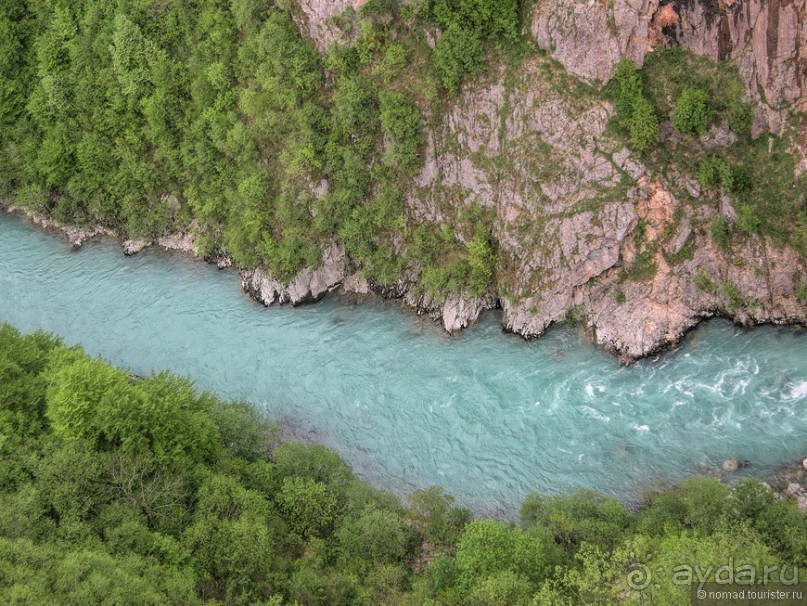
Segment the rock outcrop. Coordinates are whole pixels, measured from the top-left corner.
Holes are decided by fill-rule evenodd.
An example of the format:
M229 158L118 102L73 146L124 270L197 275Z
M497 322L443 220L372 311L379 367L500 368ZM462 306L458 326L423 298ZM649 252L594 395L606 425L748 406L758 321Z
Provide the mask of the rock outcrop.
M737 62L751 98L761 103L766 110L761 125L775 132L780 128L782 118L789 105L801 111L807 110L807 0L725 0L721 2L692 1L676 3L681 17L678 26L670 30L670 38L697 53L714 60L732 59Z
M347 258L343 248L336 243L331 243L324 247L322 264L316 268L306 268L300 271L288 282L280 281L259 269L241 270L241 285L245 292L258 301L268 306L274 303L298 305L319 300L327 293L339 287L348 274Z
M158 245L169 250L175 250L195 255L199 254L191 234L188 232L176 232L167 234L156 241Z
M539 46L548 51L572 74L590 82L606 83L613 75L616 64L625 57L641 65L651 44L652 21L659 7L659 0L615 0L611 2L568 0L539 0L535 3L531 26L531 32Z
M791 464L786 464L776 468L767 474L764 484L767 487L773 492L777 499L786 499L793 500L802 511L807 512L807 458L802 461Z
M615 0L611 2L568 0L540 0L535 4L531 26L532 34L540 47L548 51L571 73L588 81L604 83L610 79L619 60L629 58L641 66L647 51L676 43L713 60L733 59L738 63L750 97L762 105L756 128L777 131L788 106L804 112L807 107L807 0Z
M616 64L627 57L641 66L647 53L656 48L678 44L713 60L736 59L746 83L749 96L760 104L761 110L757 118L757 129L778 130L789 106L801 111L807 110L807 0L613 0L609 2L598 0L538 0L534 6L529 28L538 45L549 52L573 75L593 83L605 83L612 77ZM344 38L346 31L335 22L350 9L357 10L364 2L360 0L299 0L300 9L298 23L320 50Z
M132 256L137 254L141 252L146 248L151 245L151 241L144 239L139 239L135 240L124 240L121 245L123 251L126 256Z
M79 249L89 240L101 236L110 236L114 235L112 231L102 226L96 225L86 226L66 225L58 222L50 216L40 213L32 211L10 204L6 204L0 203L0 208L4 208L7 213L12 214L23 214L33 223L45 229L60 233L66 237L73 249Z
M299 6L301 14L297 20L298 25L310 38L319 50L323 51L331 44L341 39L343 33L341 29L333 20L350 8L354 8L354 0L299 0Z

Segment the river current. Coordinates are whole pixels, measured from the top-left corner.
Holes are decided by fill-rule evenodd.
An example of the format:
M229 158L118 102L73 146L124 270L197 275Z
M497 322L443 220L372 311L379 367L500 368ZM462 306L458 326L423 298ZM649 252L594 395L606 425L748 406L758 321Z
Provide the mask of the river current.
M294 427L297 434L335 448L364 480L404 494L419 487L440 483L462 503L481 513L511 515L530 491L551 494L583 486L632 500L645 488L679 480L687 475L717 469L726 457L749 461L748 473L762 474L778 464L807 454L807 335L788 328L764 327L741 331L724 320L709 321L692 333L677 350L626 367L584 340L577 329L559 326L533 342L501 333L498 313L488 312L476 326L455 337L446 336L439 327L394 304L373 299L357 304L333 295L310 307L261 307L240 292L237 273L153 248L127 258L113 241L94 241L73 252L62 238L0 213L0 318L25 332L44 328L137 375L165 369L192 377L199 388L214 391L226 398L244 398Z

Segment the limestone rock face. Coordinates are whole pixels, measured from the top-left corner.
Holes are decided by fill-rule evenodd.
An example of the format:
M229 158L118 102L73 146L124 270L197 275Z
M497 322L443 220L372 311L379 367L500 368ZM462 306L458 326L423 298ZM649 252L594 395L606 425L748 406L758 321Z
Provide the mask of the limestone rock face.
M550 325L573 318L584 324L590 338L628 361L676 343L702 319L722 314L742 324L807 322L807 307L795 296L796 286L807 279L806 263L793 249L779 247L765 238L749 237L729 251L718 248L702 227L719 213L731 218L735 203L728 195L718 204L681 204L679 194L696 199L704 195L695 178L677 174L655 175L605 128L615 109L547 58L536 57L527 63L515 84L507 84L504 69L468 83L427 131L422 168L405 191L405 214L415 222L435 222L462 233L461 215L464 208L476 203L492 215L492 235L498 254L496 291L472 298L461 292L436 301L418 287L418 267L409 267L395 284L381 286L364 280L339 245L326 246L321 267L303 270L285 284L260 271L241 272L245 290L260 301L296 304L316 300L340 284L345 292L373 292L385 298L394 298L441 323L448 332L459 331L476 321L483 310L501 306L503 329L529 337L540 336ZM715 127L698 143L707 149L731 144L734 135L722 127Z
M341 33L339 28L332 20L354 5L354 0L299 0L299 4L302 14L297 20L301 30L309 36L320 51L324 50L331 44L340 39Z
M715 60L732 59L737 61L751 97L767 106L766 114L758 116L758 125L774 131L779 129L785 106L789 104L802 111L807 109L807 0L738 0L730 3L722 3L694 2L682 3L680 24L671 36L696 53Z
M295 305L319 300L328 292L338 287L347 274L347 259L343 248L335 243L331 243L323 248L323 263L318 268L305 268L296 274L288 283L284 283L259 269L241 270L241 283L243 290L258 301L268 306L276 302L281 304L288 303Z
M684 208L666 183L648 171L637 158L609 138L605 127L614 108L594 96L586 100L566 94L569 81L547 74L548 66L537 60L522 77L520 87L508 92L502 75L466 88L441 122L429 133L424 165L407 200L408 212L419 220L450 222L453 208L475 202L495 213L494 234L503 266L499 276L508 294L500 298L504 328L527 337L541 335L550 325L572 316L585 323L589 335L598 343L631 361L676 342L703 318L725 314L741 324L806 322L807 308L793 294L797 281L807 275L805 263L793 249L778 247L765 238L751 238L730 253L716 247L705 233L692 227L707 224L718 213L733 214L732 200L727 196L719 209L706 205ZM461 311L496 304L493 299L470 305L452 297L441 306L408 293L404 301L441 320L449 332L463 326ZM730 145L734 134L716 126L699 143L706 148ZM689 177L672 174L666 177L695 199L703 195L698 184ZM641 263L651 268L647 275L641 275Z
M121 246L123 251L126 256L131 256L137 254L146 248L151 244L148 240L144 239L139 239L135 240L127 240L123 241Z
M605 83L612 77L616 64L624 58L630 58L641 66L651 38L651 22L659 7L659 0L615 0L611 2L568 0L539 0L534 7L531 29L533 35L540 47L547 50L573 74L588 81Z
M115 235L108 229L99 225L92 225L84 227L60 224L50 216L41 213L30 211L14 205L0 201L0 209L4 209L8 214L20 214L24 215L33 223L45 229L61 233L67 239L74 250L80 249L84 243L91 239L101 236L110 236Z
M186 232L169 233L158 240L157 244L162 247L171 250L176 250L196 255L198 254L198 252L191 234Z
M806 322L807 309L794 295L795 278L805 272L804 262L792 248L777 248L768 238L752 238L731 254L719 249L705 236L691 231L686 216L676 223L674 219L678 200L658 183L651 183L647 197L637 205L637 213L646 225L645 238L661 245L653 258L656 269L653 279L621 282L616 274L602 276L600 283L581 290L576 299L585 311L588 326L597 342L632 359L646 355L662 347L674 344L702 319L717 315L727 315L742 324ZM670 258L686 232L693 256L677 263L671 262ZM628 238L622 243L622 259L627 262L636 255L635 242ZM708 222L714 211L704 210L698 221ZM625 301L619 302L614 295L618 287L623 291ZM736 259L744 259L741 265Z
M629 58L641 65L647 52L661 46L678 43L698 54L715 60L732 59L737 61L751 98L763 104L762 112L757 117L757 129L778 130L788 104L803 112L807 107L807 0L615 0L611 2L568 0L539 0L535 5L530 29L539 46L549 52L572 73L588 81L605 83L610 79L619 60Z

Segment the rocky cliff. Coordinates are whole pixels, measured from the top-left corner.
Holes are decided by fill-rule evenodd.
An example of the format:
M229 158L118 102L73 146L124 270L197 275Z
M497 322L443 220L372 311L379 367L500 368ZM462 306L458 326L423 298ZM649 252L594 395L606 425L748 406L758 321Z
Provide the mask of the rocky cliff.
M423 108L425 133L421 167L416 174L399 178L407 224L448 226L465 247L462 213L472 207L485 211L497 260L494 279L486 290L473 296L462 290L439 296L421 287L422 268L410 258L397 280L382 287L367 279L341 242L331 237L322 247L322 263L282 280L259 269L241 269L242 288L263 304L312 302L335 289L395 298L441 322L450 333L470 325L486 309L501 307L504 329L529 337L540 336L553 322L580 321L594 341L630 360L673 344L703 318L721 314L741 323L807 323L807 265L803 254L780 239L752 231L719 243L707 227L716 220L733 223L743 205L729 187L704 192L688 157L704 158L733 148L738 136L727 123L716 121L704 135L682 138L666 119L660 126L665 155L647 156L631 150L612 127L616 109L602 90L623 58L641 66L654 50L679 46L709 60L734 62L753 112L751 135L787 133L788 150L779 152L772 138L763 153L773 164L782 152L797 159L789 177L807 171L807 127L797 128L807 106L807 0L536 0L524 27L540 50L519 61L491 63L483 74L465 82L459 92ZM298 0L292 13L295 23L320 51L356 38L361 0ZM174 235L159 244L196 251L187 234ZM313 198L324 196L329 187L327 171L310 191ZM138 252L148 241L127 241L126 254ZM426 32L424 47L439 37L437 29ZM227 256L216 259L222 265L230 264Z
M710 59L736 61L745 80L750 97L759 103L757 129L780 129L784 112L791 107L801 111L807 110L807 0L617 0L610 2L567 0L538 0L534 7L531 30L537 42L573 74L589 81L605 82L610 79L619 60L629 58L641 65L647 53L656 48L678 44Z
M537 0L532 11L530 30L535 40L563 69L548 58L533 58L514 74L501 69L468 85L428 133L424 164L406 196L407 214L419 221L456 222L457 209L474 202L495 214L493 233L501 258L496 292L477 298L456 295L439 302L417 293L417 270L410 268L395 287L379 290L441 320L449 332L472 324L482 310L500 305L505 329L528 337L539 336L551 323L567 320L583 321L592 340L632 360L674 343L703 318L724 314L742 324L806 322L807 309L796 293L807 274L804 258L793 249L763 236L750 236L728 249L715 244L704 228L716 215L734 219L736 202L724 191L718 204L708 204L696 179L680 172L652 170L608 132L607 124L615 109L593 91L611 78L618 62L628 57L640 65L651 50L679 44L708 59L736 61L755 110L754 133L782 130L787 111L807 109L807 0L674 0L589 0ZM257 271L242 272L244 288L263 303L311 301L338 287L364 292L374 286L351 275L351 262L336 245L330 244L319 269L303 271L287 285ZM324 3L302 0L300 19L320 48L336 39L332 16L350 3ZM695 145L707 148L730 144L734 136L724 127L715 127Z

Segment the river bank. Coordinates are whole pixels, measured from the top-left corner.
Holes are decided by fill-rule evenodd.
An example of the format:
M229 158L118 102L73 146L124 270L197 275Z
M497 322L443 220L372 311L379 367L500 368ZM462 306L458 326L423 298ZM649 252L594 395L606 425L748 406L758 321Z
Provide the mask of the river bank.
M771 274L754 271L754 276L766 282L767 298L755 299L747 309L725 308L719 303L720 293L700 289L697 307L682 315L667 308L649 305L644 313L660 314L656 320L643 316L646 322L637 328L632 313L644 306L642 293L637 292L634 299L619 301L600 298L596 305L593 299L582 300L575 313L567 314L566 322L584 326L586 338L617 357L623 365L673 348L702 321L714 317L725 317L741 327L769 324L802 327L807 323L807 305L797 297L795 282L802 273L799 257L769 246L764 249L764 262L770 272L774 267L779 278L771 282ZM267 307L274 304L297 306L319 301L330 292L360 297L377 296L385 300L394 300L439 324L448 334L455 334L477 322L482 312L493 309L503 309L502 329L528 339L540 336L553 322L536 332L531 320L525 316L518 326L512 322L514 308L505 300L489 294L480 298L453 294L441 301L418 292L414 278L409 282L402 280L391 287L377 285L352 270L348 256L338 243L332 242L323 248L323 262L319 267L303 269L286 283L261 270L237 268L242 291ZM127 256L135 255L151 246L182 252L200 258L191 231L169 233L155 240L125 240L101 225L86 226L62 225L47 215L32 212L9 202L1 205L7 214L21 215L39 227L62 234L75 250L93 237L113 238ZM222 269L234 265L225 251L204 260ZM670 284L657 283L660 272L652 287L678 290ZM609 317L607 330L596 318ZM677 304L692 307L691 303L680 300ZM632 335L633 345L628 345L628 335ZM649 334L646 321L652 320ZM744 291L751 287L746 283L742 283Z
M326 447L279 441L276 429L249 405L195 390L188 380L168 372L138 380L50 334L23 334L0 321L0 343L5 381L0 382L4 464L0 472L0 603L89 603L199 605L298 604L348 606L380 604L514 606L570 604L589 594L605 605L652 603L683 604L706 577L720 582L723 569L749 571L752 581L764 566L764 579L796 580L807 555L807 518L791 497L777 499L764 484L753 480L731 487L707 477L692 477L663 491L644 494L633 506L585 489L553 495L531 493L522 500L518 515L501 521L474 515L439 486L411 493L405 501L359 480L351 467Z

